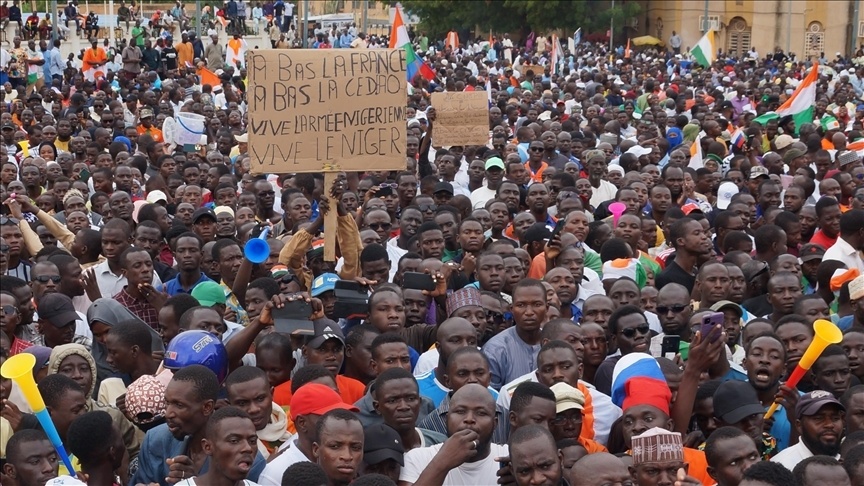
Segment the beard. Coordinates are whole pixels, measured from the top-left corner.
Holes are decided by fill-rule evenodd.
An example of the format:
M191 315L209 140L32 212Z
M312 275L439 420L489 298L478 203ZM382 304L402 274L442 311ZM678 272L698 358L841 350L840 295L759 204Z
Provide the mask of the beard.
M837 439L836 444L826 444L822 442L817 438L815 439L811 439L803 435L802 434L801 439L805 446L815 455L822 455L832 457L837 456L840 452L841 437Z

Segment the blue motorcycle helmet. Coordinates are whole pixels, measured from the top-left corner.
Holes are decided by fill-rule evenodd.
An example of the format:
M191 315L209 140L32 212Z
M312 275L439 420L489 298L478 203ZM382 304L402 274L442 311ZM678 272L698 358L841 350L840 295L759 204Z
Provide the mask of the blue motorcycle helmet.
M189 330L180 333L171 340L166 349L163 363L166 368L175 371L190 365L203 365L215 373L220 383L226 378L228 370L228 361L227 352L222 342L214 335L208 332L200 330Z

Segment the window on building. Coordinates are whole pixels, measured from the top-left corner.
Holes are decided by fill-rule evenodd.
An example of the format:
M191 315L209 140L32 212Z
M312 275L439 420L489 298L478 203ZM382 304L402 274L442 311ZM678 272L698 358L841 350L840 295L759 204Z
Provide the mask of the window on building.
M747 25L746 21L739 17L731 19L727 33L726 52L734 56L740 56L746 54L751 47L752 31L751 27Z

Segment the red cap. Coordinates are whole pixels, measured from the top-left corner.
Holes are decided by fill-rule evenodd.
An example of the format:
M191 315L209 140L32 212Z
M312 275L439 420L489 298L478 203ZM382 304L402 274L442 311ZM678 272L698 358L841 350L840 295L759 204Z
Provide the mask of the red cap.
M666 382L657 379L644 377L635 377L628 380L625 384L625 398L622 406L622 410L626 410L635 405L649 405L654 407L669 415L672 396L669 387Z
M344 403L339 394L331 388L325 385L316 383L309 383L302 386L293 394L290 404L290 412L291 418L294 422L298 416L311 414L318 415L322 415L331 410L338 409L343 409L356 412L359 410L352 405Z
M689 215L691 212L695 211L702 212L698 204L694 203L687 203L681 207L682 212L683 211L685 215Z

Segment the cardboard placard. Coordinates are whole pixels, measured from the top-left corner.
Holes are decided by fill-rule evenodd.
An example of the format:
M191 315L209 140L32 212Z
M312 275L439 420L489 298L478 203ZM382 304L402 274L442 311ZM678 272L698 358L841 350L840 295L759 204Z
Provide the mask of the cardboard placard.
M528 71L532 71L535 76L540 75L544 75L545 71L545 66L537 65L522 64L518 70L524 77Z
M472 92L440 92L432 94L431 102L436 112L436 118L433 138L436 144L443 146L485 145L489 139L489 122L487 93L483 91L476 91Z
M247 91L249 150L252 174L275 173L320 172L335 165L345 171L397 170L406 168L406 108L407 92L405 51L398 49L291 49L287 50L254 50L247 53L248 85Z

